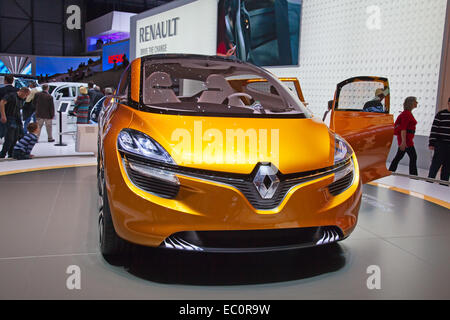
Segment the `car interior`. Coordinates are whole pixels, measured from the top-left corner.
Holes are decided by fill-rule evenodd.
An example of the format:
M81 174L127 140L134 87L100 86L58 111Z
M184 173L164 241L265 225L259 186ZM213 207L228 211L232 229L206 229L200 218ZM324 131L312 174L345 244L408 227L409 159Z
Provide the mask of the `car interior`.
M146 105L155 105L172 109L197 112L241 113L258 114L293 112L298 113L299 109L291 108L285 100L273 83L259 75L255 74L252 70L240 69L226 64L214 62L205 63L201 62L181 63L154 63L146 65L144 91L143 98ZM243 84L242 79L248 79ZM195 78L191 77L194 73Z

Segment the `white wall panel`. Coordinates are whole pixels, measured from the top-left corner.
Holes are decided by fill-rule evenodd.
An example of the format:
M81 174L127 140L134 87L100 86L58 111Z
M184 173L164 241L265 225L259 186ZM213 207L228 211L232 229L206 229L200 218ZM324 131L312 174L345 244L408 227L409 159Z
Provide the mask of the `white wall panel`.
M305 98L310 104L310 109L320 118L326 110L327 101L333 98L336 83L353 76L368 75L384 76L389 78L391 87L391 112L396 116L401 112L404 98L411 95L418 97L419 107L413 112L418 120L417 135L428 135L436 110L439 74L447 0L304 0L302 10L302 22L300 34L300 67L278 68L268 68L274 73L280 76L296 76L300 79ZM370 23L375 11L367 11L372 5L379 9L379 30L376 24Z

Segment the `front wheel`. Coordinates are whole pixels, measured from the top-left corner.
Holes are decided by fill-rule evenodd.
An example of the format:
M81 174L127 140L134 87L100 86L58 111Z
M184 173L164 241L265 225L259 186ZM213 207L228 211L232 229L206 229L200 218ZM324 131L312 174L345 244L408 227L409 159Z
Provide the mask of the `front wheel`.
M109 262L114 264L121 259L128 257L131 248L131 244L118 236L114 228L110 210L106 187L103 181L102 195L100 197L99 219L98 223L99 231L99 238L100 250L105 259Z

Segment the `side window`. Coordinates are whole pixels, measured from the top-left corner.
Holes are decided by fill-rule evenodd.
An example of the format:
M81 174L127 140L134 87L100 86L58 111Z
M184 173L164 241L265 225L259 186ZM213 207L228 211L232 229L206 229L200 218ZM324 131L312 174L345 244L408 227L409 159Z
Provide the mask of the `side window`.
M60 89L57 91L57 94L61 95L61 97L66 98L66 97L70 97L70 94L69 87L65 87Z
M287 87L293 92L296 94L298 94L297 89L294 82L292 81L282 81L283 84Z
M128 99L129 82L130 78L130 68L128 67L122 76L117 89L116 95L121 101L124 100Z
M289 88L290 91L298 97L298 98L305 106L306 107L308 106L308 102L306 102L301 89L300 84L296 78L296 80L284 79L282 80L281 80L284 85Z
M279 95L278 94L278 93L274 87L266 81L262 82L252 82L247 84L247 88L254 91L258 91L262 93Z
M336 110L347 111L354 111L375 112L382 113L386 112L386 98L389 94L389 89L385 87L384 82L372 81L355 81L347 84L343 86L339 94L339 98Z
M279 93L275 87L270 83L266 81L257 81L248 83L245 88L245 92L249 94L252 98L263 106L267 110L271 112L279 112L285 109L286 105L285 101L281 98Z
M53 92L56 88L56 86L49 85L49 94L52 94Z
M77 92L76 87L70 87L71 92L72 96L73 97L77 97Z

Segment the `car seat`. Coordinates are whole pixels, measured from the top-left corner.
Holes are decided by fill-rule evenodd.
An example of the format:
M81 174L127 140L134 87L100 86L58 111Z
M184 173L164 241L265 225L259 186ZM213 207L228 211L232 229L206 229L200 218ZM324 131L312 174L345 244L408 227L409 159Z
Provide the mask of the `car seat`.
M146 101L152 104L171 103L179 103L180 101L172 89L172 81L169 74L163 72L154 72L148 77L147 81L149 88L145 90L145 101Z
M198 102L211 103L219 104L223 103L228 96L236 92L230 85L226 79L222 75L216 74L212 74L207 77L206 82L207 90L203 91L203 92L199 98ZM241 99L238 97L234 97L229 100L229 104L233 106L245 106Z

